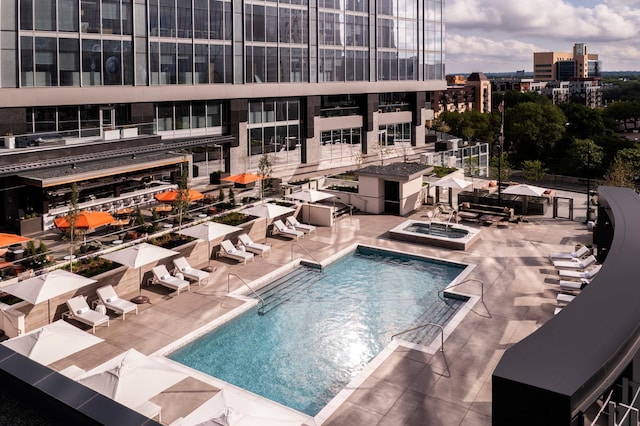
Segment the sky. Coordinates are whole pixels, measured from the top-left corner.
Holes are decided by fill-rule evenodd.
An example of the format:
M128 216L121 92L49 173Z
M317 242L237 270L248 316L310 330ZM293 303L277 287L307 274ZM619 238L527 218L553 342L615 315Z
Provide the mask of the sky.
M514 72L518 70L533 71L533 53L550 51L571 52L575 43L586 43L588 53L598 54L603 71L640 71L640 0L445 0L445 61L447 74L468 74L472 72Z

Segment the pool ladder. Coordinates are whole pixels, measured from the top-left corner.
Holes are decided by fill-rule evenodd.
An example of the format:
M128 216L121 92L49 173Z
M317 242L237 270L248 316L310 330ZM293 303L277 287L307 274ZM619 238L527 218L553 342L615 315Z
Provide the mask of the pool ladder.
M263 314L261 313L264 308L265 302L263 298L258 294L256 292L251 286L238 275L234 273L228 273L228 282L227 293L229 293L230 289L230 280L231 276L233 276L237 278L257 297L261 304L261 306L258 312L259 316Z
M441 339L439 351L442 355L447 372L446 377L450 377L450 372L447 360L445 355L444 348L444 328L442 325L430 322L430 323L423 324L400 332L395 334L391 336L391 340L400 335L423 328L430 327L435 327L439 329Z
M447 303L447 301L444 296L444 292L452 288L472 281L480 283L481 289L480 301L485 308L487 312L489 318L493 317L492 316L486 305L484 301L484 284L482 280L477 279L473 278L470 278L455 284L451 285L444 289L442 289L437 292L438 298ZM481 316L483 316L476 312L472 309L471 311ZM453 299L456 297L452 295Z
M301 245L297 243L293 243L291 246L291 259L293 262L294 256L294 247L298 247L304 251L307 255L313 259L321 271L322 272L324 273L324 269L321 263L305 248Z

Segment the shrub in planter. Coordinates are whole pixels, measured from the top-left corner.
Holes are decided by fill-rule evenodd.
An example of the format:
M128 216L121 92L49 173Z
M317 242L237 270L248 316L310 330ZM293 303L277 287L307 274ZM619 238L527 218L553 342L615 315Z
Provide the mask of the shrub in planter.
M187 236L171 232L172 233L167 233L149 240L149 243L165 248L170 249L181 246L196 239Z
M252 219L248 216L238 212L230 212L230 213L217 217L212 220L214 222L226 224L232 226L236 226L247 222Z
M120 265L109 260L99 257L89 257L73 263L73 273L86 277L91 277L119 267ZM69 271L69 265L68 264L63 267L63 269Z

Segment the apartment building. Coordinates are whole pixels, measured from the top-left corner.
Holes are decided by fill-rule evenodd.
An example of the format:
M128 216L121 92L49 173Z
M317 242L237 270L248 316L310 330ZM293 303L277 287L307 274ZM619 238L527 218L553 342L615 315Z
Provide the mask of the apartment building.
M177 178L182 162L206 157L207 167L201 173L219 169L230 174L257 169L260 156L271 155L274 175L291 176L302 167L318 170L353 164L382 145L403 145L418 150L425 147L425 122L433 116L430 93L447 88L444 73L444 24L442 0L420 0L412 2L349 0L289 0L280 2L260 0L51 0L43 3L30 0L3 0L0 4L0 126L5 148L0 148L1 226L9 226L25 212L46 213L51 207L64 205L71 182L77 182L82 200L92 196L115 196L135 188L135 183Z
M588 53L587 45L583 43L574 44L572 52L534 52L533 57L534 80L539 81L543 81L568 80L572 78L594 78L600 76L601 69L601 65L597 54Z

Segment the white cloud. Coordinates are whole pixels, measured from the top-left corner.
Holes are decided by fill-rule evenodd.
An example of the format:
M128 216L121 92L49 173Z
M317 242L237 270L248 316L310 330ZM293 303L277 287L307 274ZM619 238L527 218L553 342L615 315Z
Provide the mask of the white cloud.
M574 43L582 42L587 43L590 52L599 54L604 70L640 69L639 53L635 46L640 35L640 0L605 0L592 7L574 5L579 0L530 0L522 2L506 2L502 0L449 0L446 4L446 40L447 70L465 69L464 58L473 58L474 62L466 67L478 71L486 63L485 72L498 71L531 70L533 52L546 51L571 51Z

